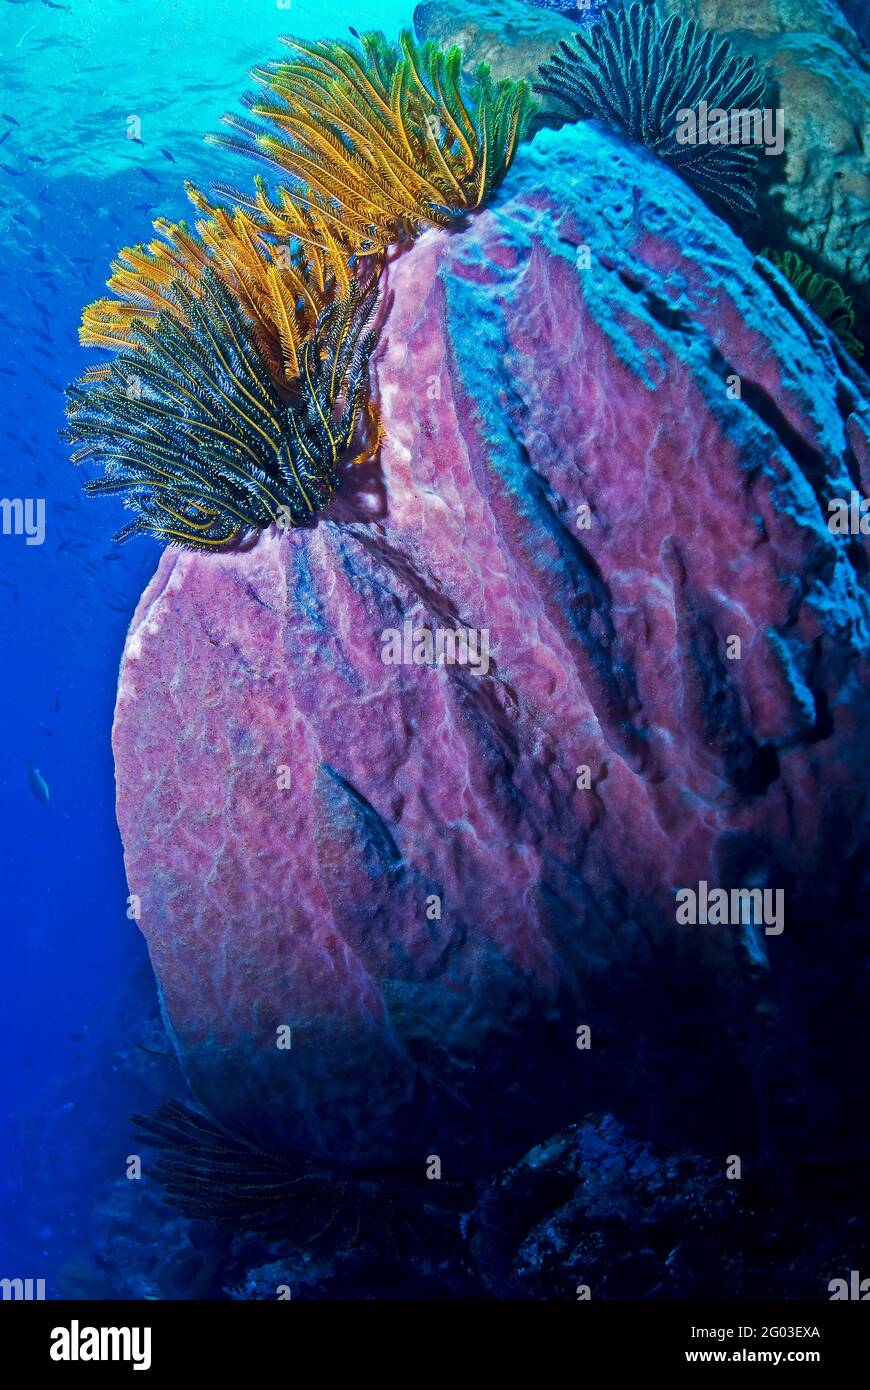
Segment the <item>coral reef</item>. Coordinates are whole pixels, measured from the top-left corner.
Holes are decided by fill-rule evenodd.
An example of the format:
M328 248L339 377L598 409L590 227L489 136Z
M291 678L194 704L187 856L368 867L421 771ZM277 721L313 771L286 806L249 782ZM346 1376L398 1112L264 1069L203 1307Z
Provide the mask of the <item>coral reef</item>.
M663 0L662 11L689 19L727 39L741 56L752 59L773 78L769 101L783 110L786 130L784 156L761 159L758 204L764 240L794 248L854 295L860 337L865 339L870 321L870 224L865 213L870 196L865 150L870 142L870 76L867 53L836 5L828 0ZM533 80L540 65L576 27L554 12L537 9L521 0L425 0L414 10L417 36L444 44L461 43L468 65L485 58L498 75ZM543 110L553 114L558 104L543 100ZM855 4L848 7L856 24Z
M552 6L536 6L525 0L477 0L466 5L460 0L423 0L414 10L414 29L420 41L436 41L443 47L458 46L462 52L464 69L469 75L479 63L486 62L495 78L522 78L532 83L540 66L555 50L560 40L574 34L578 27L576 19ZM449 41L444 43L441 36L450 34Z
M786 130L783 158L764 160L767 184L760 201L766 242L790 246L853 295L861 324L858 337L865 337L870 316L870 222L866 211L870 198L870 173L865 152L870 142L870 60L834 0L668 0L668 8L721 32L741 54L753 58L776 78L771 103L783 110Z
M582 1122L549 1139L487 1185L465 1225L470 1254L487 1294L504 1299L574 1300L581 1285L593 1299L825 1299L829 1279L859 1262L863 1269L869 1252L867 1223L860 1216L867 1166L849 1165L836 1169L798 1162L789 1167L747 1164L737 1180L728 1180L726 1157L663 1149L641 1142L611 1116L587 1116ZM828 1214L824 1224L817 1219L822 1204Z
M868 874L866 793L853 773L868 752L866 540L828 530L828 500L870 483L865 379L811 312L764 281L746 247L670 168L594 123L580 122L525 143L495 199L462 232L430 231L385 270L388 311L372 368L387 432L377 465L356 470L315 529L263 534L248 552L211 558L166 553L134 617L121 673L114 732L119 814L128 875L180 1059L196 1096L222 1124L264 1147L364 1165L441 1159L448 1177L505 1163L585 1110L611 1110L669 1146L836 1155L851 1143L865 1080L860 997L846 1017L837 1009L845 981L860 981ZM674 891L704 883L783 891L785 929L771 936L757 923L679 925ZM405 628L488 634L488 662L385 660L385 639ZM574 1045L582 1023L596 1040L587 1054ZM276 1047L277 1029L291 1029L292 1049Z
M118 1182L92 1216L83 1255L62 1269L58 1293L68 1297L262 1300L357 1299L520 1299L575 1302L584 1287L596 1302L629 1299L826 1299L830 1279L870 1261L870 1233L863 1212L867 1164L743 1164L739 1181L729 1180L727 1156L646 1143L611 1115L591 1114L537 1145L507 1168L448 1197L437 1183L417 1182L415 1189L388 1173L372 1179L334 1175L335 1196L348 1210L359 1193L363 1219L358 1228L329 1227L315 1244L292 1234L253 1232L240 1220L231 1228L215 1226L207 1213L186 1221L160 1202L150 1160L146 1159L142 1183ZM306 1215L305 1203L289 1202L286 1224Z

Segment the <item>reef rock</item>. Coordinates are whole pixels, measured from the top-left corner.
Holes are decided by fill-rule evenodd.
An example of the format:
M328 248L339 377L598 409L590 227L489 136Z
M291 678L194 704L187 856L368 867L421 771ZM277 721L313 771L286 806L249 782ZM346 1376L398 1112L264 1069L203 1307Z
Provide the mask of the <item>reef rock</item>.
M599 1299L816 1299L829 1298L828 1283L836 1271L865 1266L870 1249L866 1224L858 1215L866 1206L866 1167L746 1165L740 1173L720 1155L707 1157L685 1151L662 1151L638 1140L611 1116L591 1116L544 1142L488 1184L465 1225L472 1264L490 1297L577 1301L578 1296Z
M462 49L464 65L469 72L480 62L488 63L495 79L524 77L531 81L535 80L540 65L552 56L560 41L571 36L579 28L576 19L569 19L557 11L532 5L526 0L474 0L467 4L460 0L423 0L414 10L414 25L417 35L424 40L432 39L445 46L456 44ZM541 104L544 111L556 111L559 105L545 98Z
M268 1145L363 1164L441 1160L444 1176L508 1161L590 1109L611 1110L647 1136L729 1152L834 1153L846 1140L866 1075L862 998L869 872L867 794L860 773L869 753L867 538L828 530L828 501L870 488L866 378L772 269L763 277L746 248L671 170L607 132L585 125L544 132L519 155L496 200L457 232L430 231L388 267L381 338L372 364L386 434L377 465L350 471L331 513L310 530L265 534L247 551L216 557L167 551L135 614L124 653L114 731L119 817L127 865L171 1033L194 1094L225 1124ZM782 892L766 923L678 923L676 893L700 885ZM477 650L475 667L425 651L430 634L461 631Z
M870 176L866 153L870 139L870 64L855 33L833 0L669 0L668 8L726 36L740 53L753 57L772 77L771 99L784 111L785 143L782 157L761 156L763 184L759 206L767 242L791 246L854 294L865 334L870 310Z
M865 152L870 144L870 64L855 32L832 0L666 0L664 10L689 18L727 38L741 54L753 57L771 76L770 98L784 112L785 142L783 155L759 157L760 235L766 243L792 247L855 296L864 334L870 321L870 175ZM424 0L414 12L418 36L462 45L469 66L480 61L494 62L499 75L535 79L539 64L554 51L560 38L591 23L591 18L571 21L518 0ZM553 113L559 104L546 100L543 110Z

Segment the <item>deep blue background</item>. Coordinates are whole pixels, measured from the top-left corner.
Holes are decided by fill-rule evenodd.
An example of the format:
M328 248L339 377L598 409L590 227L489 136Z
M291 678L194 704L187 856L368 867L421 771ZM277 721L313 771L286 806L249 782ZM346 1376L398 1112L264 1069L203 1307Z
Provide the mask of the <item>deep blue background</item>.
M2 632L0 794L0 1015L3 1033L0 1097L0 1277L49 1277L49 1296L57 1293L57 1269L87 1252L89 1210L124 1168L137 1066L155 1004L144 943L126 913L126 886L116 821L110 736L118 668L128 621L160 555L156 543L141 539L119 548L111 539L123 518L120 503L87 500L58 432L63 427L64 386L100 355L80 349L76 335L83 305L103 294L111 260L122 246L149 240L154 216L188 217L184 178L206 189L217 179L248 186L255 170L206 146L202 138L250 85L246 72L255 63L280 54L277 35L346 36L349 23L394 32L411 20L413 5L380 0L369 23L360 3L261 0L84 0L0 0L0 207L4 246L0 293L0 497L46 499L46 536L43 546L27 546L23 537L0 536L0 628ZM28 760L37 766L50 788L50 803L41 806L28 788ZM142 145L126 138L131 114L141 121Z

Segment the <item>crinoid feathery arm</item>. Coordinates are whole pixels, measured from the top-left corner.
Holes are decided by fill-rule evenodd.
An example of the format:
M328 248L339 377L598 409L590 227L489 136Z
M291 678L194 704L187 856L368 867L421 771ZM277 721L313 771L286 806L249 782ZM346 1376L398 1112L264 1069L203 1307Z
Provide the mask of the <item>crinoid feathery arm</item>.
M235 134L209 137L213 143L260 158L293 180L293 200L311 209L358 253L374 253L428 225L447 225L462 212L478 207L508 168L534 104L526 82L494 81L483 64L470 81L463 77L459 49L441 50L431 42L419 47L407 32L395 46L378 34L365 34L360 43L283 41L294 50L294 58L256 68L254 75L267 95L251 94L244 101L256 119L224 118Z
M662 17L653 5L634 3L624 9L608 10L591 30L561 41L555 54L542 65L535 91L555 99L569 120L594 118L617 128L667 162L713 204L742 217L754 217L756 210L755 167L758 149L742 145L682 142L677 135L677 117L701 107L751 110L761 106L767 79L752 59L739 56L728 41L679 16Z
M325 507L338 483L340 461L355 450L354 462L370 457L382 438L378 411L369 397L367 365L374 341L370 324L386 250L429 225L447 225L481 204L509 166L533 104L526 82L493 81L485 65L465 79L459 50L368 34L358 43L285 41L296 56L257 70L267 94L246 99L255 119L226 118L237 134L215 141L260 156L290 178L272 194L258 177L252 195L219 184L214 204L189 183L186 188L199 216L194 227L160 220L154 224L160 239L119 252L109 284L114 297L99 300L84 312L81 342L118 353L112 366L91 368L70 391L68 438L77 446L74 460L98 462L104 475L85 484L89 494L122 493L135 516L118 539L144 532L195 550L218 550L273 522L303 524Z
M322 311L313 334L301 349L298 393L289 400L281 396L253 340L245 316L219 277L207 271L195 294L177 291L184 304L185 322L163 312L153 322L134 325L135 348L120 353L107 377L89 378L70 389L68 438L76 447L74 461L100 464L104 475L85 484L88 494L123 493L135 517L118 535L119 540L142 532L193 550L214 551L238 542L245 533L278 521L301 525L326 506L339 481L338 464L350 452L366 386L367 365L374 339L369 326L377 294L377 281L354 282L346 298L334 301Z

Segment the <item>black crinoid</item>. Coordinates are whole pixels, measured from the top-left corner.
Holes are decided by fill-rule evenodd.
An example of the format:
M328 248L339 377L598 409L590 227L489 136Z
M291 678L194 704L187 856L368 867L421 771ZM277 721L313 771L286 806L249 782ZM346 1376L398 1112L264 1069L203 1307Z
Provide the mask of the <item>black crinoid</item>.
M594 118L621 130L677 170L710 201L743 217L756 215L755 172L757 146L719 143L679 143L678 112L699 112L703 101L711 112L758 111L766 85L765 77L751 59L740 58L728 42L675 15L663 20L652 3L634 3L627 9L608 10L596 26L560 42L559 50L540 68L541 80L534 89L555 98L564 106L567 120Z
M173 310L132 324L133 346L120 352L111 365L92 370L69 390L67 439L76 446L74 461L100 464L104 475L85 484L89 495L122 494L136 517L118 533L118 541L143 532L180 547L211 552L236 544L249 532L271 525L303 525L325 507L339 483L339 465L350 450L367 400L367 363L375 341L370 325L377 295L377 282L352 280L348 294L326 305L301 353L298 378L288 390L279 389L258 348L248 319L225 283L209 269L195 287L176 280L172 287Z
M417 1166L412 1174L401 1170L349 1170L305 1157L275 1154L232 1133L203 1112L177 1101L166 1101L153 1116L132 1115L132 1121L146 1142L157 1150L160 1158L150 1173L163 1186L165 1203L190 1219L286 1238L311 1250L323 1246L335 1251L363 1245L370 1250L387 1247L394 1255L408 1231L418 1228L435 1202L449 1217L465 1203L471 1189L460 1183L429 1184ZM433 1197L432 1186L442 1190Z

